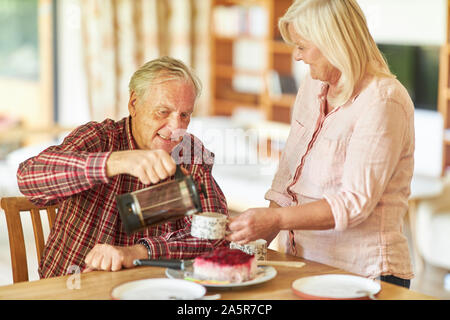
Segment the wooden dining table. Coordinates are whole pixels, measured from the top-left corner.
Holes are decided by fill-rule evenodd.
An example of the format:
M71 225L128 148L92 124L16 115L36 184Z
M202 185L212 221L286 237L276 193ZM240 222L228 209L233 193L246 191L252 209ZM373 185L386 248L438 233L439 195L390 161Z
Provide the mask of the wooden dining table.
M0 286L0 299L17 300L107 300L112 298L111 293L114 287L130 281L152 278L167 278L163 267L157 267L141 266L114 272L96 271L85 273L76 273L69 275L27 282L22 282L10 285ZM331 274L351 274L340 269L319 263L303 259L269 249L267 255L267 260L274 261L301 261L305 263L303 267L274 266L277 272L275 277L267 281L250 286L223 288L213 288L207 287L207 296L220 294L220 299L225 300L291 300L302 299L292 291L292 283L297 279L309 276ZM380 281L381 289L375 297L380 300L428 300L436 298L385 282Z

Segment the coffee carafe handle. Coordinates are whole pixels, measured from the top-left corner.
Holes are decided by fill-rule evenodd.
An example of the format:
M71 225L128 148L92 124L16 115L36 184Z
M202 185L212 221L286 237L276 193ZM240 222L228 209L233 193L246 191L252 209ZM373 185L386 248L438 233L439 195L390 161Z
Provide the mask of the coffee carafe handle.
M178 164L177 163L176 168L175 174L174 176L176 180L180 180L184 178L185 176L185 175L182 170L180 165Z
M179 180L184 178L184 174L179 164L177 164L177 169L175 171L175 179L178 180Z
M177 164L176 167L176 171L174 175L174 176L176 180L181 180L186 177L182 169L181 170L181 166ZM206 190L204 184L200 183L200 190L199 190L203 195L206 199L207 195Z

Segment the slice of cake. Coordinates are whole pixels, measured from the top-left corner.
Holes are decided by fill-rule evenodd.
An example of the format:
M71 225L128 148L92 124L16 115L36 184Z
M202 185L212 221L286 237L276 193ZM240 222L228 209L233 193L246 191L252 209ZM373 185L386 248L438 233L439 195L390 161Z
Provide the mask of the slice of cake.
M198 279L202 279L218 281L228 281L232 283L238 283L250 280L256 277L257 269L257 263L254 255L250 255L238 249L223 248L219 248L195 258L193 265L194 277Z

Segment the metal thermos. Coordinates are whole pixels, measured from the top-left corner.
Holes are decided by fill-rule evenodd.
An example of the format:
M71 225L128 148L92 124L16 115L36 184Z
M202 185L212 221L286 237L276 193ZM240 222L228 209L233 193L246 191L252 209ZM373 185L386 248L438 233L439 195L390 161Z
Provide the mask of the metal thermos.
M119 213L126 232L129 236L139 230L147 227L156 225L197 213L201 211L201 204L199 194L196 186L191 176L183 173L179 165L177 166L174 180L170 180L144 189L116 196ZM201 191L204 192L203 185Z

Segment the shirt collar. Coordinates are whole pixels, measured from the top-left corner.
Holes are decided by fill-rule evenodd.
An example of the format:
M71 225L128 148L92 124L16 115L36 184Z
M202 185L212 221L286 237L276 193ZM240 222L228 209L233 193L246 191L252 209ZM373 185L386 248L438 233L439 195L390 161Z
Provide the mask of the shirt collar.
M321 82L321 87L318 97L320 101L324 101L326 98L329 88L329 84L325 82ZM340 107L347 104L349 102L353 103L358 97L360 93L361 89L359 87L357 91L346 103L342 104L344 105L338 106Z
M126 118L125 127L126 137L128 149L131 150L133 150L138 149L137 144L132 134L131 121L131 116L129 116Z

